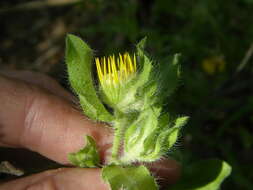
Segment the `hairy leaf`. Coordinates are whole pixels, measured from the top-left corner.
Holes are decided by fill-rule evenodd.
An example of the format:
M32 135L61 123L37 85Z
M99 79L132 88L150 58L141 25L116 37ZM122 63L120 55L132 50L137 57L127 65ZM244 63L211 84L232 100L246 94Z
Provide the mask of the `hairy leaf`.
M139 116L137 120L131 124L129 128L126 130L125 137L125 141L124 145L125 151L124 157L121 159L131 161L137 160L140 161L148 161L150 162L156 160L160 158L161 154L160 152L155 152L155 148L157 140L158 126L158 118L161 110L157 108L150 108L142 111Z
M95 167L99 166L100 161L99 156L97 149L96 144L93 138L89 136L85 136L85 138L86 144L84 148L75 153L70 153L68 156L69 159L72 164L79 167L87 167L92 168L90 167Z
M180 117L175 120L175 125L168 130L169 132L167 138L167 147L168 149L172 147L175 143L178 137L178 134L181 128L182 127L186 124L189 118L190 117L184 116L182 117Z
M159 64L159 73L152 77L154 77L158 79L159 88L158 86L158 91L156 95L159 97L158 102L158 103L162 104L166 103L166 98L167 98L175 91L179 84L180 74L180 66L179 62L180 54L175 54L173 57L172 62L167 63Z
M93 53L89 46L79 38L73 35L69 34L66 39L66 60L69 78L71 86L75 92L79 97L80 102L83 110L86 115L90 118L94 120L99 120L107 122L111 122L112 118L111 114L106 110L104 106L99 99L96 93L93 82L92 77L92 71L91 71L93 59Z
M158 187L154 179L146 167L142 165L137 167L133 166L128 166L126 167L111 165L107 166L102 169L102 176L104 180L110 184L111 188L111 190L143 190L158 190Z
M158 159L163 155L165 155L168 151L174 144L178 138L178 134L182 126L186 124L188 117L180 117L176 119L173 123L168 121L168 116L165 114L159 118L161 109L155 107L142 111L137 120L131 124L129 128L127 129L125 134L124 149L125 152L122 158L123 161L145 161L150 162L154 161Z

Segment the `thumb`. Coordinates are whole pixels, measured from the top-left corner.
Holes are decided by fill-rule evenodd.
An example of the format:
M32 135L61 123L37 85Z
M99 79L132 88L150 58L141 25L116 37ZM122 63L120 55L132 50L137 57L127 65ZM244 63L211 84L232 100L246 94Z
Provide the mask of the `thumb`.
M62 190L60 189L69 190L75 189L92 190L110 190L109 186L102 180L101 175L101 169L92 169L70 168L60 168L62 169L51 170L30 176L2 184L0 187L1 190L24 190L22 189L31 190Z

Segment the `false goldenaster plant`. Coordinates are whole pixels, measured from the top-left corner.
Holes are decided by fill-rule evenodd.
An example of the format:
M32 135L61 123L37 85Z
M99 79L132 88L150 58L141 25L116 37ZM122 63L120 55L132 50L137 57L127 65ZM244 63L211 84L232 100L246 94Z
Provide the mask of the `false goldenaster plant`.
M186 124L188 117L180 117L174 118L162 109L169 96L176 89L180 72L180 68L178 62L179 55L175 55L172 63L167 63L163 73L157 72L153 62L144 51L145 38L136 47L136 53L131 54L127 53L98 58L94 58L93 52L88 45L79 38L73 35L68 35L66 42L66 60L70 83L74 91L79 98L81 106L85 115L94 120L105 122L114 129L114 137L112 150L109 164L103 167L102 174L103 179L110 184L112 190L124 189L133 190L157 190L158 188L154 178L150 174L148 170L145 166L133 166L133 163L140 162L152 162L157 160L164 156L177 140L178 134L181 127ZM71 153L68 159L75 165L81 167L100 167L100 160L96 147L96 143L92 137L86 135L86 143L85 147L76 153ZM98 88L94 83L92 72L93 64L95 64L98 81Z

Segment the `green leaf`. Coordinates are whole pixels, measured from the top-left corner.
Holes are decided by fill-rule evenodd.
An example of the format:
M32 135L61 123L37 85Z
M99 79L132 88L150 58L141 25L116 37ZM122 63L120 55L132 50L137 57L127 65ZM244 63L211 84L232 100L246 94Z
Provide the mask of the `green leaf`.
M185 171L180 181L176 184L168 189L169 190L217 190L219 189L221 184L224 180L226 178L230 175L231 171L231 166L224 161L223 161L216 159L211 159L209 160L201 161L193 164L185 168Z
M144 37L144 38L140 40L140 42L136 45L137 49L145 50L144 49L146 44L147 37Z
M182 117L180 117L175 120L175 123L173 127L169 128L169 132L167 138L167 147L168 149L172 147L175 143L178 137L178 134L180 130L187 122L189 118L190 117L184 116Z
M127 162L132 161L148 161L150 162L159 159L162 153L159 151L155 151L157 136L158 131L159 133L158 123L158 119L161 109L157 108L153 107L155 108L150 108L142 111L136 121L132 123L126 131L125 136L124 144L124 148L125 152L123 158L122 156L122 160Z
M174 144L178 138L178 134L182 126L186 124L188 117L178 117L175 121L170 123L169 120L168 115L164 114L160 117L160 113L161 109L154 107L147 109L142 111L137 120L131 124L129 128L126 130L124 144L124 156L121 158L123 162L140 161L152 162L158 159L163 155L165 155L168 151Z
M159 86L157 95L159 98L158 102L159 101L162 104L164 104L164 100L170 96L176 89L178 87L180 76L180 66L179 62L180 54L175 54L172 60L172 63L169 63L159 64L159 76L153 76L159 79L158 80Z
M173 126L171 127L167 127L171 125L171 123L164 123L168 118L167 119L165 115L164 117L161 117L159 121L160 127L159 135L158 136L156 141L155 146L154 152L158 153L160 152L159 156L160 155L161 156L164 154L174 145L178 138L179 133L181 129L187 122L189 118L185 116L177 118L174 122ZM162 125L164 126L161 126Z
M158 187L154 179L146 167L142 165L137 167L132 166L124 167L120 166L110 165L111 166L107 166L102 169L102 176L104 180L110 184L111 188L111 190L118 190L122 189L131 190L158 190Z
M145 138L143 149L144 147L143 156L143 157L147 159L143 161L153 161L160 158L163 155L174 145L178 137L178 134L182 126L183 126L187 123L188 119L188 117L180 117L178 118L177 118L173 127L167 127L171 124L168 123L167 122L165 126L161 126L161 124L165 124L163 120L168 120L164 118L163 117L161 122L159 119L159 123L154 132L149 134L149 136ZM148 117L151 117L150 113Z
M83 110L86 115L90 118L94 120L99 120L103 121L108 122L112 121L112 115L106 110L104 106L101 102L96 93L92 78L92 71L93 53L89 46L84 42L80 38L73 35L69 34L66 39L66 62L68 71L69 79L71 86L75 92L78 96Z
M80 167L87 167L92 168L90 167L95 167L99 166L100 161L99 156L97 149L96 144L93 138L89 136L85 136L85 138L86 144L84 148L79 151L75 153L70 153L68 156L68 158L73 165Z
M139 64L141 68L140 69L138 72L138 76L134 82L134 84L137 88L142 86L149 81L150 76L153 66L152 67L152 62L145 53L144 50L145 45L146 41L146 38L144 38L138 43L136 47L137 47L138 64Z

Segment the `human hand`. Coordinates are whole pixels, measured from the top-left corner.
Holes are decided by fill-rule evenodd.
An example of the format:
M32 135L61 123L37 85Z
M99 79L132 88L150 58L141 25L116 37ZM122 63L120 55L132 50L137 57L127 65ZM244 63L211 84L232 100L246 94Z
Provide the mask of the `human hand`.
M74 105L74 97L67 92L55 81L47 76L26 71L9 71L0 75L0 103L1 107L0 112L0 146L9 147L22 147L39 153L53 160L62 164L69 164L67 157L68 153L75 152L83 147L83 136L88 135L94 138L98 146L98 150L103 164L105 163L110 150L113 138L113 133L111 128L105 126L105 124L92 122L78 111ZM92 189L106 190L111 188L101 179L101 170L97 168L93 169L71 168L60 168L62 169L51 170L5 183L0 186L0 190L43 189L47 190L66 189L85 189L94 190ZM173 183L178 179L180 168L176 161L169 159L165 159L149 165L150 170L158 176L166 183Z

